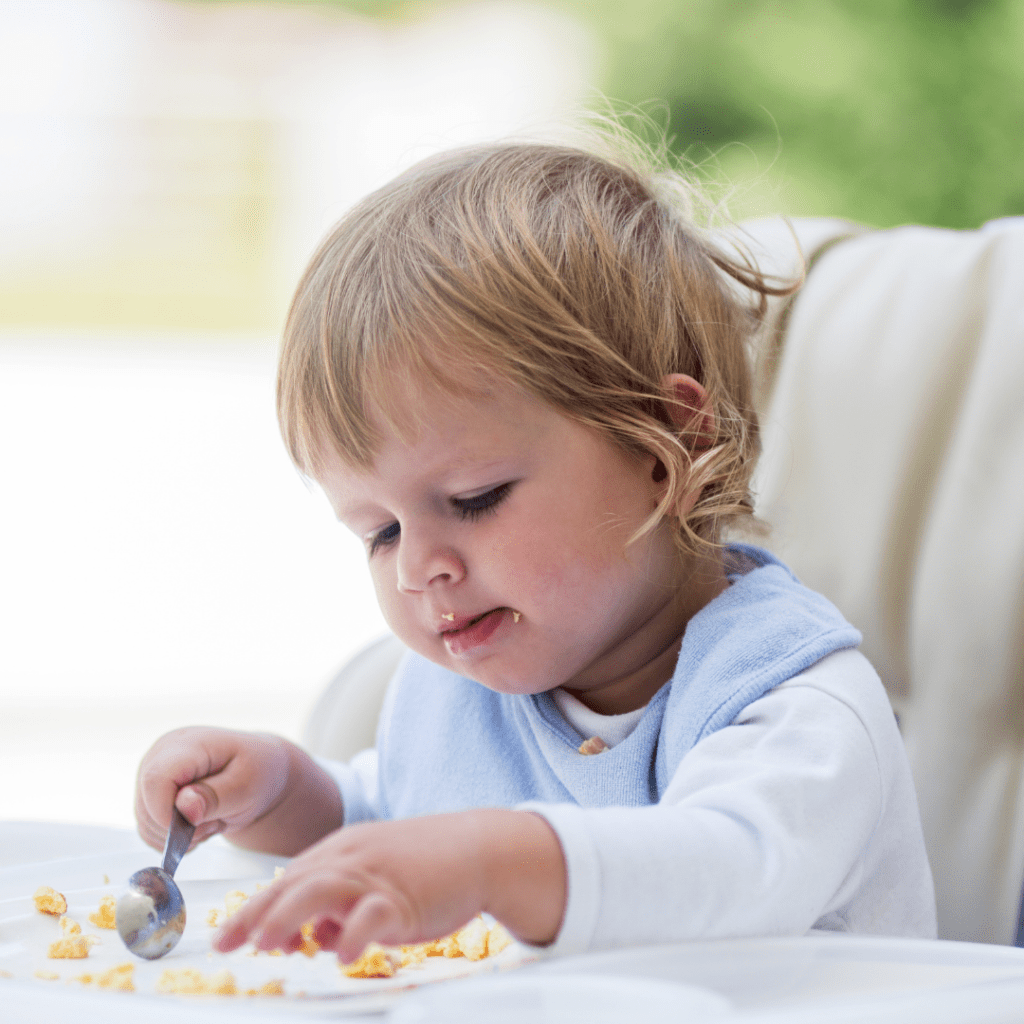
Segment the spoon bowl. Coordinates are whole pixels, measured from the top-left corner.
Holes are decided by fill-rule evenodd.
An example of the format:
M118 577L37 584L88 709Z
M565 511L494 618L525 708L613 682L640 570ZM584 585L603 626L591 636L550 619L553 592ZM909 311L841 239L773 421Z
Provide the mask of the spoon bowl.
M173 875L193 836L194 828L175 807L165 847L162 867L149 867L136 872L129 878L128 886L117 902L115 919L118 932L128 950L139 957L150 960L161 958L178 944L186 924L186 912L184 899Z

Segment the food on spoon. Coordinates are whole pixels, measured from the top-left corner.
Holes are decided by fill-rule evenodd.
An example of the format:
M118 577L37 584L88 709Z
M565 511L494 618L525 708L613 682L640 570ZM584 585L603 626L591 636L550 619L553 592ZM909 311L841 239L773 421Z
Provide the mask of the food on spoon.
M59 917L67 912L67 901L64 895L47 886L40 886L32 896L37 910L46 914Z
M116 928L116 898L112 895L106 895L101 900L97 911L89 914L89 921L98 927L106 929L112 929Z

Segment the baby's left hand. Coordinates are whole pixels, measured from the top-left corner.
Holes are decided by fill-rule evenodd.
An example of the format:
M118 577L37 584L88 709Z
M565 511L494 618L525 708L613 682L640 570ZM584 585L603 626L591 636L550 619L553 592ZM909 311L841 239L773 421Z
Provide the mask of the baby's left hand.
M247 901L222 928L213 942L218 951L229 952L251 939L258 950L282 949L291 952L302 946L301 926L314 920L314 937L322 948L334 950L345 963L355 960L371 940L390 945L417 943L449 934L483 911L491 913L519 938L542 945L554 940L561 922L566 893L565 864L557 838L544 819L528 812L488 809L342 827L294 859L282 877Z

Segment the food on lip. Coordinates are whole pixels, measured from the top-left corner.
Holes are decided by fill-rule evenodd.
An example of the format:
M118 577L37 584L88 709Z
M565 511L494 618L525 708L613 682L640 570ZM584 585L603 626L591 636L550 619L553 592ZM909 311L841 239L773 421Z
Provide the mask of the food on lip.
M37 910L43 913L54 916L61 916L67 912L67 901L64 895L47 886L41 886L34 892L33 899Z
M114 929L116 926L116 898L112 895L106 895L101 900L98 910L89 914L89 921L98 927L106 929Z
M516 610L512 610L512 614L514 623L518 623L521 617L521 613Z
M582 742L578 748L578 752L583 755L594 755L599 754L609 749L608 745L600 737L594 736Z
M455 616L454 613L445 613L447 614L442 614L441 618L451 622L454 621Z

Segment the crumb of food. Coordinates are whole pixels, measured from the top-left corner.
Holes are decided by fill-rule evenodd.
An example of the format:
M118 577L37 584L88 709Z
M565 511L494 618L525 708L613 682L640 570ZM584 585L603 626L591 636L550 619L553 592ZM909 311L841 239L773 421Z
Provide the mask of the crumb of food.
M105 872L103 876L103 881L105 885L109 885L110 883L110 879L109 877Z
M233 975L225 969L208 976L193 968L181 968L179 969L165 969L157 980L156 989L159 993L182 995L237 995L238 993Z
M206 923L211 927L216 927L219 923L219 912L217 908L211 908L208 912L206 918Z
M241 907L249 898L248 894L240 890L232 890L227 893L225 897L226 916L230 916L238 911Z
M33 899L37 910L46 914L59 917L67 912L67 902L65 896L48 886L41 886L34 892Z
M13 978L14 976L12 973L6 970L0 969L0 978L9 979Z
M463 956L474 961L480 960L488 956L488 927L481 917L476 917L454 935Z
M47 956L52 959L83 959L88 957L91 946L96 942L94 937L77 934L71 934L54 941L48 947Z
M246 990L245 995L252 997L271 997L284 995L284 984L283 979L271 979L259 987Z
M495 956L513 943L512 935L499 923L496 923L488 930L487 943L487 956Z
M112 929L116 928L116 900L114 896L109 894L104 896L101 900L97 911L89 914L88 918L90 922L100 928L107 929Z
M34 971L34 976L43 980L59 980L60 976L59 973L50 971L40 970Z
M99 974L96 978L96 983L99 988L117 991L135 992L134 975L135 965L129 962L115 966Z
M425 948L425 944L414 944L400 946L401 956L400 966L403 968L416 965L425 961L428 955Z
M259 891L266 889L275 881L281 878L285 873L285 868L281 866L275 866L272 881L267 883L257 883L256 889Z
M578 748L578 752L583 755L594 755L599 754L609 749L608 745L600 737L594 736L582 742Z
M518 623L520 621L521 615L520 611L513 610L512 612L514 623Z
M66 937L73 935L81 934L81 928L79 924L66 916L62 916L59 921L61 927L62 935Z
M465 956L458 941L458 933L454 933L439 940L441 948L441 955L448 958L456 958Z
M454 617L455 617L454 613L446 613L441 615L441 618L451 622L454 621Z
M401 962L401 957L377 944L371 942L357 960L348 965L341 965L342 971L346 976L354 978L386 978L394 976L395 971Z
M321 947L317 942L313 936L314 930L314 922L310 921L301 927L302 944L297 951L311 958L321 951Z

